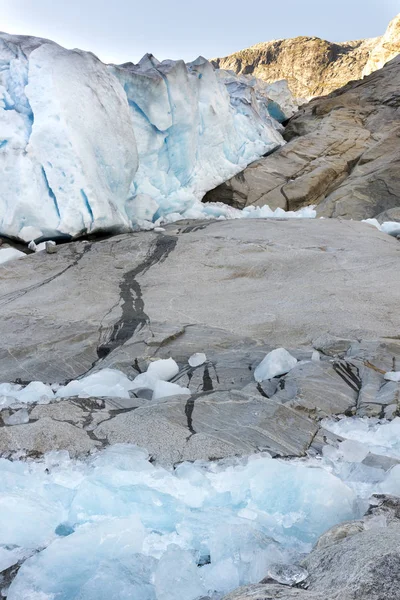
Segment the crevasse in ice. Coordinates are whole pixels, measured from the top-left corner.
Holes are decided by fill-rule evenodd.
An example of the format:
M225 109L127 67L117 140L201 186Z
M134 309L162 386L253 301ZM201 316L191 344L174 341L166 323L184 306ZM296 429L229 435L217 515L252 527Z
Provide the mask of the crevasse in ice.
M224 206L205 207L200 201L205 192L237 173L252 161L282 144L281 127L270 115L271 101L264 90L251 78L237 78L227 71L217 73L209 62L201 57L187 65L182 61L159 61L147 54L138 65L107 66L90 53L77 50L67 50L52 42L37 38L0 34L0 233L29 241L29 232L34 232L34 238L77 234L87 231L123 231L174 213L190 217L191 211L217 217L229 214ZM282 87L283 115L288 101L287 94Z

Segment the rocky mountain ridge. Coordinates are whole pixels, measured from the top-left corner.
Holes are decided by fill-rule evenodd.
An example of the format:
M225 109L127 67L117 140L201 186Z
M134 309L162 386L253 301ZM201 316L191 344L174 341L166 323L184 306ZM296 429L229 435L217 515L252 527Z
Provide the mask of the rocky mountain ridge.
M309 99L316 96L326 95L343 86L350 81L358 79L380 68L400 52L400 14L391 21L383 37L339 43L331 42L315 37L302 36L290 39L284 39L261 43L222 58L217 58L212 61L216 67L233 71L238 74L250 74L267 82L272 82L282 79L286 79L294 96L300 99Z

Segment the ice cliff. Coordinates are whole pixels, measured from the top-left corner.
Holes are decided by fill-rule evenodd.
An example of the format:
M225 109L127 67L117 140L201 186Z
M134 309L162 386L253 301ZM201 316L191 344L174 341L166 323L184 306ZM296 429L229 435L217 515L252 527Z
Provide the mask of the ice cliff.
M210 63L202 57L187 65L182 61L159 61L147 54L138 65L105 65L91 53L78 50L67 50L52 42L38 38L0 34L0 233L27 241L43 236L52 237L99 231L127 231L146 221L155 222L159 217L176 213L190 218L200 211L208 211L199 202L206 192L243 169L249 163L283 143L277 118L285 119L285 106L290 105L290 99L282 91L282 106L251 78L239 78L228 72L216 72ZM225 214L226 207L212 207L213 215Z

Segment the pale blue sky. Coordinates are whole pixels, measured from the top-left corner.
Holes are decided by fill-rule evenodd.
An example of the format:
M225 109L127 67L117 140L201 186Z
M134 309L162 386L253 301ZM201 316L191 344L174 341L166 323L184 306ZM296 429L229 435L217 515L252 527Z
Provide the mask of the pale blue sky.
M181 0L0 0L0 30L12 33L30 34L49 38L69 48L76 47L92 51L105 61L114 62L138 61L144 53L151 52L161 60L167 58L191 60L201 54L208 58L222 56L262 41L302 35L314 35L334 41L342 41L377 36L383 33L390 19L400 12L400 0L268 0L201 0L197 2Z

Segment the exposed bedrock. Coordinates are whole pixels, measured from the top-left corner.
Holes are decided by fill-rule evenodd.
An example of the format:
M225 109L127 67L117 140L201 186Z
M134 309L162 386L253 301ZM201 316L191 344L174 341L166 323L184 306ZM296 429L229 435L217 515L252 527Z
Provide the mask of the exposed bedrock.
M377 38L336 43L313 37L300 36L292 39L283 39L260 43L226 57L213 59L212 63L223 69L229 69L238 74L250 74L267 82L274 82L281 79L286 79L294 96L298 98L307 98L325 95L355 79L359 79L382 67L390 60L400 53L400 15L397 15L390 23L384 35Z
M274 456L303 456L308 452L319 453L334 435L321 428L320 419L341 414L395 418L399 409L399 383L386 381L382 375L400 363L399 328L400 282L398 265L400 242L367 224L332 220L256 220L250 229L244 221L216 222L183 222L168 226L163 234L141 232L92 243L84 242L60 246L57 254L39 253L0 267L2 328L0 344L0 381L61 383L105 367L117 368L133 378L154 359L174 357L181 369L172 381L191 391L191 398L176 396L153 402L146 396L97 400L64 400L48 405L30 406L22 421L12 415L23 407L17 404L1 411L0 452L24 450L34 457L54 448L67 449L76 456L121 441L145 446L156 461L168 465L187 460L219 458L267 450ZM254 371L269 351L282 345L300 361L288 374L260 383L255 382ZM195 368L187 363L194 352L205 352L208 361Z
M279 207L292 210L311 204L318 204L317 215L327 217L342 217L348 219L362 219L390 213L390 220L398 219L397 211L400 204L400 57L396 57L382 69L360 81L353 82L324 98L318 98L303 106L290 121L285 131L285 138L289 143L270 156L256 161L241 173L207 194L203 201L222 201L237 207L268 204L273 208Z

